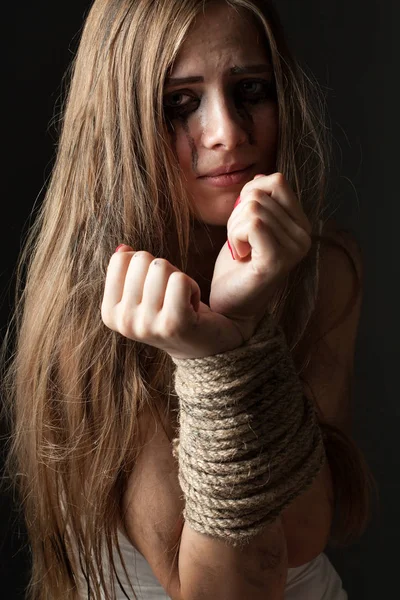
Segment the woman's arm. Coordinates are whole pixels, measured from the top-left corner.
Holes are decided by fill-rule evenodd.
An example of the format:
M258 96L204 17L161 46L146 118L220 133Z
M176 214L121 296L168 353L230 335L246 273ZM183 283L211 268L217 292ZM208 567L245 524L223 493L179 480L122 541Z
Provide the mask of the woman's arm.
M281 515L272 528L265 529L260 545L252 547L245 553L232 549L217 541L196 533L182 519L183 501L170 441L175 435L168 418L163 422L170 436L166 436L162 426L150 414L147 419L145 446L129 484L124 500L126 530L133 543L147 559L160 582L173 598L180 598L191 585L209 598L212 589L204 590L205 581L214 586L234 584L234 588L243 597L251 592L240 590L240 585L249 583L248 574L257 571L257 577L262 580L263 595L269 589L272 598L274 593L283 594L284 582L280 576L282 564L277 560L276 543L282 552L282 525L288 553L287 562L288 567L303 564L318 555L325 548L329 535L332 516L333 493L329 465L325 465L309 490L300 495ZM322 271L328 273L331 280L334 273L341 285L335 285L337 302L332 302L332 291L329 286L321 285L322 294L319 300L318 313L322 332L332 324L331 307L336 303L339 314L345 306L351 285L351 269L340 251L335 250L323 255ZM344 368L340 377L328 381L323 377L327 366L320 353L315 352L308 370L308 379L318 400L326 397L326 389L330 389L333 406L340 404L349 369ZM336 331L332 340L328 337L323 341L333 343L339 361L350 359L354 350L355 316L343 328ZM268 571L260 573L260 547L269 559L264 564L268 564ZM232 592L226 589L225 593L232 597ZM325 270L328 259L330 268Z
M355 238L349 233L339 232L334 220L330 219L322 233L346 249L353 261L357 272L357 278L349 259L341 248L334 245L324 245L321 249L320 276L320 291L312 324L311 338L317 339L325 332L331 329L313 348L310 362L301 375L306 383L304 391L310 398L314 397L325 422L337 427L347 434L351 435L351 398L354 354L362 301L362 284L363 270L361 253ZM289 567L304 564L321 552L328 542L333 512L334 492L329 464L327 462L310 489L296 498L281 514L288 548ZM306 533L314 530L311 536ZM313 549L313 539L316 545ZM340 323L333 327L336 322Z
M169 574L173 573L170 595L177 598L180 589L177 550L183 527L181 492L171 453L170 441L161 426L155 424L154 417L150 415L147 424L148 430L146 451L142 454L125 496L126 515L125 522L128 534L134 544L148 559L163 586ZM346 429L349 422L349 392L352 376L353 357L361 303L361 293L348 316L316 346L310 363L303 376L311 386L325 419L330 423ZM309 489L301 495L280 515L287 544L288 566L293 567L306 563L325 549L328 540L332 518L333 493L330 469L327 463ZM321 285L314 327L322 333L332 325L345 309L354 293L354 275L349 261L342 250L328 246L321 254ZM355 262L358 272L361 277L361 258L355 242L347 235L346 247ZM190 541L194 533L188 527L184 532L183 543ZM165 420L164 425L168 430L172 424ZM155 524L153 519L155 514L161 516ZM168 437L172 439L174 431L170 428ZM332 233L337 241L341 242L342 238ZM276 532L279 536L280 525L278 521ZM331 309L336 306L334 315ZM308 385L305 392L309 393Z
M281 518L277 518L272 524L266 526L262 532L251 540L245 550L234 548L217 539L211 538L195 531L185 522L181 536L178 568L181 582L181 597L185 599L218 599L240 600L247 598L254 600L283 600L287 576L287 553L286 542Z
M173 431L170 421L162 422L149 413L141 422L141 428L144 433L142 450L123 499L123 522L126 533L135 547L140 551L149 563L156 577L173 600L207 600L227 598L233 600L247 598L267 600L283 599L287 570L287 549L282 523L280 517L251 542L243 552L218 540L196 532L183 520L182 513L184 505L178 479L177 464L172 455L171 442Z

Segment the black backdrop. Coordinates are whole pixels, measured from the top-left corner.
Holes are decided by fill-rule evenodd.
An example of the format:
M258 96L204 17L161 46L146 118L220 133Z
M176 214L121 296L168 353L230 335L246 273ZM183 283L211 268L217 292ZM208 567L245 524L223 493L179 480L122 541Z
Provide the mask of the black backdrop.
M396 281L400 274L396 246L400 216L397 183L398 102L394 93L400 53L394 47L397 0L302 0L276 0L293 49L326 89L333 133L337 167L333 195L337 220L353 230L363 249L366 280L355 367L356 380L353 416L355 438L366 455L380 486L382 509L358 543L342 552L326 550L342 578L351 600L374 600L394 597L399 528L398 508L400 497L399 395L397 385L399 321L398 317L399 295ZM2 207L0 325L4 333L12 301L13 274L22 239L34 204L43 198L43 187L51 170L56 140L55 129L49 123L58 116L62 76L76 49L83 20L90 3L83 0L61 3L47 0L21 2L9 7L8 17L3 14L3 37L6 49L3 121L3 144ZM11 496L4 493L0 499L1 596L10 600L22 599L29 563L24 526L16 518ZM1 432L8 433L3 422Z

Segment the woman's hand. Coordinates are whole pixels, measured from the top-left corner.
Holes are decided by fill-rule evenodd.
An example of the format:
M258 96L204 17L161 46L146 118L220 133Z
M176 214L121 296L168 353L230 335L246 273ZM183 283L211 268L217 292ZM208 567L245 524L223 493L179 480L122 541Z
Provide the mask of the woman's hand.
M295 194L281 173L276 173L268 176L258 176L243 187L240 195L241 201L234 209L227 223L228 239L237 260L233 260L227 242L222 248L215 264L210 293L210 309L238 322L245 339L250 337L268 308L268 301L290 270L304 258L311 246L311 226Z
M215 264L210 294L210 307L200 301L200 288L193 279L180 271L165 259L157 258L145 251L134 252L129 246L124 246L110 258L101 310L103 322L111 329L127 337L160 348L175 358L194 358L212 355L235 348L250 338L267 309L268 300L284 277L307 253L311 244L311 227L295 195L282 175L278 174L258 177L244 186L241 193L241 201L228 220L228 238L238 260L233 260L226 242L221 250Z
M124 245L111 257L107 272L105 287L101 309L102 319L106 326L128 338L142 342L161 349L176 358L197 358L212 355L238 347L244 341L240 331L235 323L226 317L213 311L205 304L200 301L200 290L198 284L187 275L180 271L165 259L157 258L145 251L134 252L130 246Z

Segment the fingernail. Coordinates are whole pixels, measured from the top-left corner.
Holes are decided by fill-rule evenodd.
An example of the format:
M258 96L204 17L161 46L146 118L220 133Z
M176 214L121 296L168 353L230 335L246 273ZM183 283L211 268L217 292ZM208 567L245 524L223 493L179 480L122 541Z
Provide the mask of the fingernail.
M124 245L125 247L125 244L121 244L116 248L115 253L119 251L119 249L121 249Z
M227 238L227 243L232 256L233 260L237 260L236 259L234 255L230 244L228 239ZM240 194L238 198L237 198L233 208L234 208L240 203L241 199Z
M236 201L234 205L234 208L239 204L241 200L240 196L239 196Z
M233 260L236 260L233 253L231 246L229 242L229 240L227 240L228 247L231 253Z
M255 175L254 179L261 177L265 177L264 176L263 174L258 174L256 175Z

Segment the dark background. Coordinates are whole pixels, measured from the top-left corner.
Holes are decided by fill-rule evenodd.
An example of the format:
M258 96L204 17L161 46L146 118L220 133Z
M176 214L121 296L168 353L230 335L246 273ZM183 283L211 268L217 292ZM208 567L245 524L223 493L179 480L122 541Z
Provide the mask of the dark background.
M395 0L379 2L371 0L276 0L292 47L306 67L313 72L326 91L334 139L336 170L333 200L339 222L353 230L363 250L365 274L364 298L355 363L354 436L364 453L378 481L381 498L381 514L377 515L360 541L344 551L326 550L339 573L351 600L373 600L395 598L399 527L398 511L400 496L399 392L397 383L399 322L398 254L395 250L400 214L397 184L398 99L394 93L399 66L399 51L394 49L395 25L400 20L395 13ZM36 2L21 2L9 7L13 14L3 19L3 37L6 41L5 80L3 123L3 172L2 207L0 325L4 334L12 301L13 273L29 217L36 201L42 201L44 186L54 158L56 131L49 123L58 118L61 78L76 49L83 20L90 3L76 0L68 3L40 0ZM3 493L0 499L0 566L1 596L10 600L22 599L29 563L24 526L16 517L11 496ZM1 431L7 433L4 422Z

